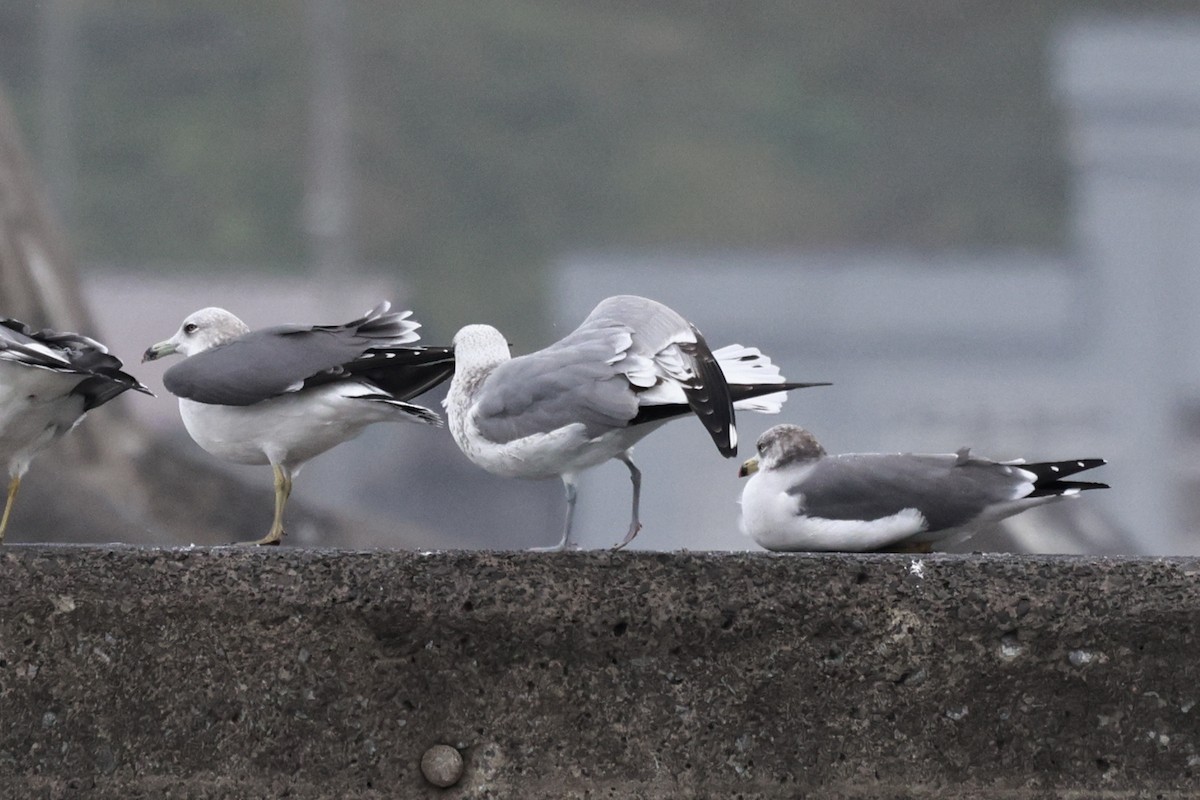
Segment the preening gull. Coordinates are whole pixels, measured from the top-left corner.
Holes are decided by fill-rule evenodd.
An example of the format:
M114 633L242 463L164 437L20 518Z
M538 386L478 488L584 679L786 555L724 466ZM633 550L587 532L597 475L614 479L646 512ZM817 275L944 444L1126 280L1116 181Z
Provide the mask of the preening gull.
M735 408L778 413L788 390L823 384L785 382L777 367L757 349L734 344L712 352L697 328L671 309L655 301L635 296L615 296L602 301L575 331L543 350L512 359L505 337L489 325L468 325L454 336L456 370L444 403L453 437L466 456L477 465L500 476L527 478L560 477L566 489L567 509L561 542L551 550L568 547L580 471L615 458L628 467L633 485L631 524L620 547L632 540L639 530L640 473L630 457L634 444L667 421L690 413L698 416L721 453L728 458L736 454Z
M88 411L107 402L130 389L149 394L150 390L123 370L121 360L109 354L105 346L88 337L73 333L44 330L35 332L14 318L0 318L0 455L7 465L10 480L3 514L0 518L0 543L4 538L16 494L34 456L76 425Z
M741 496L741 529L764 548L777 551L879 551L928 552L937 541L966 538L980 527L1041 504L1076 496L1084 490L1108 488L1107 484L1065 480L1068 476L1106 464L1102 458L1026 464L1023 460L1000 462L972 456L966 447L954 454L855 454L829 455L810 432L796 425L782 424L765 431L757 442L758 455L744 462L739 475L750 476Z
M277 545L284 534L282 515L295 476L306 461L359 434L367 425L377 422L412 421L441 426L441 418L433 411L407 401L444 381L453 371L453 355L449 348L412 346L419 338L410 311L390 313L386 301L361 318L343 325L319 326L287 325L252 331L233 314L221 308L205 308L188 316L174 336L147 349L143 361L180 353L188 358L164 372L164 386L179 399L181 417L191 437L208 453L238 464L271 464L274 474L275 514L268 534L252 544Z

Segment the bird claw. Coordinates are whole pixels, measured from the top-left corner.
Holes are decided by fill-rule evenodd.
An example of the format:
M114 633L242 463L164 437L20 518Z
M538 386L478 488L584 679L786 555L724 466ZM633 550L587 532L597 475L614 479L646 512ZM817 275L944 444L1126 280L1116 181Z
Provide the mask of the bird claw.
M642 528L642 525L639 521L635 526L631 527L624 540L613 547L613 551L621 550L635 538Z
M240 547L252 547L281 546L282 536L273 537L268 536L258 540L232 542L232 545Z
M577 552L582 550L581 545L573 542L562 542L549 546L540 546L527 548L527 552L540 553Z

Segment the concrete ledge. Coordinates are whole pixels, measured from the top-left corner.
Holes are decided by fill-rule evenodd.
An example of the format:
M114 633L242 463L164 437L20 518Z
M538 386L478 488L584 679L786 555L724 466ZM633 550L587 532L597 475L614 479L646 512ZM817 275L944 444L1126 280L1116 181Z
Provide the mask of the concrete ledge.
M985 797L1191 797L1200 792L1199 561L991 556L796 556L628 553L528 554L211 550L14 546L0 552L0 797L370 798ZM440 790L426 782L418 765L425 750L438 742L459 748L467 765L459 785Z

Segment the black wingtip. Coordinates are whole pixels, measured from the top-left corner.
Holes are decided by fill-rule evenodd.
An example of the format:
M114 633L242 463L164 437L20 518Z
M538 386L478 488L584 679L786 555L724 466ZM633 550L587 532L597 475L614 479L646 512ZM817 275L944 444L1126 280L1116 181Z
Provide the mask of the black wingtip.
M1089 490L1110 488L1108 484L1097 482L1064 480L1074 474L1102 466L1107 463L1105 459L1097 458L1088 458L1026 464L1014 464L1015 468L1031 472L1036 476L1034 490L1030 493L1029 497L1058 496L1069 493L1076 493Z
M733 402L741 401L775 393L797 389L827 386L834 384L826 382L809 383L803 382L785 382L783 383L741 384L730 384L729 389Z
M1017 468L1035 473L1038 484L1059 482L1063 479L1075 474L1102 466L1107 463L1105 459L1099 458L1087 458L1085 459L1073 459L1053 462L1019 463L1012 465Z
M355 366L353 371L401 400L410 400L451 378L454 374L455 364L452 348L436 346L420 346L393 351L394 358L386 360L378 368L372 368L369 362L358 362L364 366Z
M681 344L680 349L692 359L697 375L696 385L692 387L684 386L684 392L691 409L700 420L720 452L726 459L737 454L736 422L731 389L722 369L703 336L695 326L691 325L691 330L696 340L694 344Z
M1107 489L1111 488L1108 484L1099 482L1073 481L1066 481L1060 480L1046 483L1039 483L1034 490L1027 496L1032 498L1036 497L1061 496L1066 494L1098 489Z

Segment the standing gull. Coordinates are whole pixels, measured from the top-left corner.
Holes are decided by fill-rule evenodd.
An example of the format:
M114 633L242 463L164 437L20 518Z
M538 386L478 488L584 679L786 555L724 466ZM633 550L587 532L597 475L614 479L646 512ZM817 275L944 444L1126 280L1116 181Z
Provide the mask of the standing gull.
M35 332L18 320L0 317L0 455L7 465L10 480L3 514L0 518L0 542L3 541L17 492L33 457L76 425L88 411L131 389L151 395L150 390L122 369L123 363L97 341L79 334L46 330Z
M149 347L142 360L154 360L177 352L188 358L164 372L164 386L179 399L181 417L191 437L208 453L239 464L271 464L274 474L275 518L267 536L251 544L278 545L284 534L282 515L295 476L308 460L357 435L371 422L412 421L441 426L437 413L407 401L444 381L453 371L453 355L449 348L411 346L419 337L409 312L389 313L386 301L359 319L342 325L322 326L287 325L252 331L236 316L220 308L206 308L189 315L172 338Z
M568 547L580 472L615 457L628 467L633 485L631 524L621 546L633 540L641 526L638 513L641 474L631 459L632 447L642 438L671 419L692 413L698 416L721 453L728 458L736 454L735 408L777 414L789 390L822 384L785 382L777 367L757 349L732 344L713 353L696 327L665 305L639 296L615 296L602 301L573 333L542 350L512 359L505 338L491 325L468 325L453 337L456 369L444 404L454 440L471 461L490 472L507 477L538 479L559 476L565 485L567 507L562 539L554 550Z
M966 537L984 526L1038 505L1077 495L1084 490L1106 488L1107 484L1064 480L1068 476L1106 464L1102 458L1040 463L998 462L971 456L967 447L954 454L856 454L828 455L812 434L799 426L782 423L764 432L757 442L758 456L745 461L739 475L750 476L741 496L741 524L744 532L766 549L780 551L889 551L928 552L937 541Z

